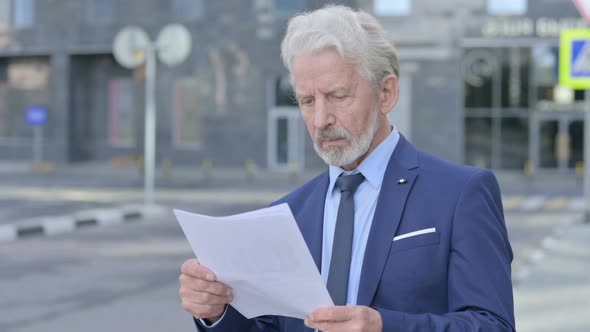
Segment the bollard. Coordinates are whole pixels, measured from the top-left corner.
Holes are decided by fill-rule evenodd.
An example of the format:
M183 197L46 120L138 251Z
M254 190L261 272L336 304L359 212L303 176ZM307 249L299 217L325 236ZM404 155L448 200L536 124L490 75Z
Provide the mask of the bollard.
M209 183L211 181L212 177L212 172L213 164L211 160L207 159L203 159L201 163L201 172L202 170L203 179L205 183Z
M534 168L532 164L528 159L524 164L523 171L526 176L529 177L534 174Z
M167 177L169 177L171 172L172 166L172 161L168 158L166 158L162 160L161 165L162 170L164 175Z
M255 161L252 159L247 159L245 162L245 167L247 180L250 181L254 180L254 179L256 176L257 171L257 167Z

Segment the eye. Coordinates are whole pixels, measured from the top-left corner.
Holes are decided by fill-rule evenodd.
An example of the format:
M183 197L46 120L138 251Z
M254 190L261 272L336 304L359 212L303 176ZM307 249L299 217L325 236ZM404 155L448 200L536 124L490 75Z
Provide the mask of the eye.
M303 98L299 99L299 104L302 106L308 106L313 104L314 100L314 98Z
M334 95L331 97L333 101L339 102L344 101L347 97L346 95Z

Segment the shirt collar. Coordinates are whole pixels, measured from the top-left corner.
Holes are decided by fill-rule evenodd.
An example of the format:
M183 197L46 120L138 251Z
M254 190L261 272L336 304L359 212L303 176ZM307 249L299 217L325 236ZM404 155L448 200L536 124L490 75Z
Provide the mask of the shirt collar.
M346 171L340 167L331 165L329 167L329 173L330 181L328 189L328 193L332 193L337 179L341 174L349 175L360 172L367 180L372 187L377 190L380 188L388 162L400 139L400 135L394 125L391 133L366 157L356 169L350 171Z

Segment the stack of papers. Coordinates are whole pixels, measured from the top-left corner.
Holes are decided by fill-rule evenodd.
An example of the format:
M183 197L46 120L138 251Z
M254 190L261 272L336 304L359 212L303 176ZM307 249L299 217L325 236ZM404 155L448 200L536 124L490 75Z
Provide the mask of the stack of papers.
M200 263L215 272L217 279L233 289L234 298L231 305L247 318L265 315L280 315L304 319L314 310L321 307L334 305L322 279L287 203L276 206L227 217L214 217L195 214L179 210L173 210L178 221Z

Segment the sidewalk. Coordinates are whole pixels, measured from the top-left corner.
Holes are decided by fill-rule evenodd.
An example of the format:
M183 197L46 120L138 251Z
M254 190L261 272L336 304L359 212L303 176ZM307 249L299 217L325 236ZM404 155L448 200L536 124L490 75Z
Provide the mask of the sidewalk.
M279 171L269 170L258 166L234 168L222 168L214 166L210 169L204 169L201 165L189 166L158 167L156 171L156 187L167 189L195 189L226 188L271 189L290 190L321 173L326 168L306 170L300 172L290 171ZM100 162L73 164L58 166L53 170L45 172L33 172L31 163L25 162L8 162L0 160L0 182L4 185L33 186L49 186L115 188L142 188L144 179L141 170L135 165L118 165L105 162ZM582 178L572 173L539 172L531 176L526 176L520 171L495 171L503 194L508 195L537 195L535 194L582 196Z
M535 254L536 264L529 269L528 278L514 288L516 323L518 332L542 332L546 331L586 332L590 330L590 224L574 223L560 229L554 236L544 239L542 249Z

